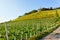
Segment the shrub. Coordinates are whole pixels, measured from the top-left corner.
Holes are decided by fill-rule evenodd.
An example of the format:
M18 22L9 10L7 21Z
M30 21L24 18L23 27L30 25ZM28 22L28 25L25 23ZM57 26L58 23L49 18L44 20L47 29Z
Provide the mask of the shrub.
M37 10L33 10L29 12L24 14L25 15L27 15L37 12Z

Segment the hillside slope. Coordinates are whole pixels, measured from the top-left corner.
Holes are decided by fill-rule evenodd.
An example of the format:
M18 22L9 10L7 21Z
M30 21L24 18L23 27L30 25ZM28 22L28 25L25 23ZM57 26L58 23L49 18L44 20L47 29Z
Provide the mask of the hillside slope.
M56 17L56 10L40 11L40 12L33 13L29 15L26 15L15 19L14 21L10 21L10 22L8 22L5 24L5 23L2 23L0 24L0 40L6 40L6 30L5 30L5 26L7 24L7 27L8 27L8 37L9 37L9 40L14 40L15 37L17 39L20 40L20 39L24 39L29 37L31 40L34 40L35 39L35 40L43 36L43 33L44 33L44 36L45 34L49 33L54 30L57 26L56 26L56 23L57 21L56 20L57 20L57 17ZM60 11L60 9L58 9L58 15L60 15L59 13L60 13L59 11ZM45 30L47 30L46 33ZM30 18L31 20L29 20ZM22 20L21 22L20 20ZM52 24L54 24L53 26ZM21 38L21 36L23 37ZM30 37L31 35L32 37ZM44 32L42 33L42 32ZM27 37L26 36L27 35ZM19 20L19 21L18 21ZM48 30L47 30L48 29ZM41 34L40 33L41 33ZM37 36L36 36L37 35Z
M15 21L22 20L33 19L41 18L52 17L56 17L56 10L45 10L47 11L42 11L34 13L27 15L25 15L21 17L15 19ZM59 16L60 14L60 9L57 9L57 12Z

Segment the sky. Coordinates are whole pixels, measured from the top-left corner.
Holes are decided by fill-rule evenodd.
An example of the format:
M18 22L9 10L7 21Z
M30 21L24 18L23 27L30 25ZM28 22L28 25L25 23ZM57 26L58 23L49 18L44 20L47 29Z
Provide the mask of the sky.
M59 7L60 5L60 0L0 0L0 22L2 22L14 19L18 17L19 16L25 15L23 14L27 12L28 12L32 10L37 9L44 7L54 7L52 8L57 7Z

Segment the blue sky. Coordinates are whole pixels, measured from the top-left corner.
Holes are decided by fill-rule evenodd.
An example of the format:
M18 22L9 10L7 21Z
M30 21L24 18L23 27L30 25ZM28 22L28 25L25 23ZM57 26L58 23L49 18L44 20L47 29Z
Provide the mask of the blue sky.
M44 7L59 7L60 5L60 0L0 0L0 22L2 22L10 20L16 18L20 15L22 15L26 12L28 12L32 10Z

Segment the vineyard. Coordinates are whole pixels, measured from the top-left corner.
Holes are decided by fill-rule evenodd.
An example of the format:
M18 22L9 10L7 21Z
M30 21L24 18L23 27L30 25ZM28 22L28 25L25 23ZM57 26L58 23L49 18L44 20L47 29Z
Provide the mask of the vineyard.
M56 23L57 18L55 17L51 17L49 18L34 19L27 20L17 21L12 21L4 23L1 23L0 26L0 40L6 40L6 33L5 24L7 26L8 34L8 40L34 40L32 39L28 39L31 38L33 36L37 36L35 35L39 36L39 34L41 38L42 36L41 37L42 32L43 32L47 30L48 30L48 33L51 29L52 30L57 27L55 23Z

